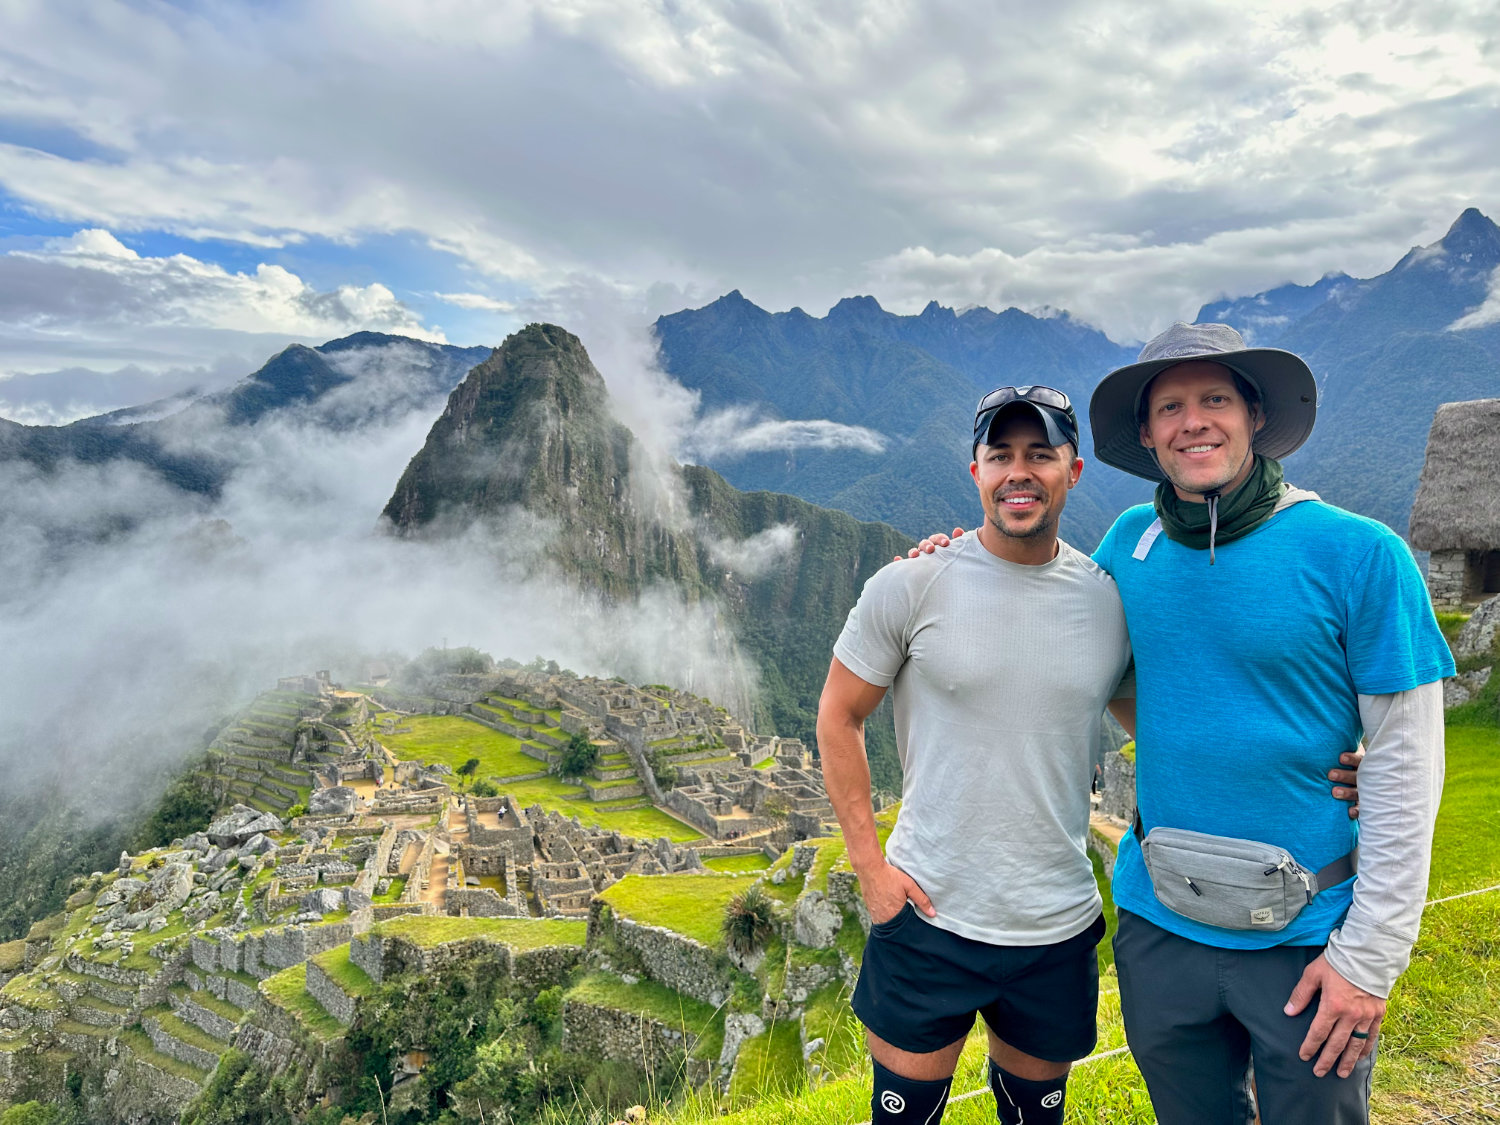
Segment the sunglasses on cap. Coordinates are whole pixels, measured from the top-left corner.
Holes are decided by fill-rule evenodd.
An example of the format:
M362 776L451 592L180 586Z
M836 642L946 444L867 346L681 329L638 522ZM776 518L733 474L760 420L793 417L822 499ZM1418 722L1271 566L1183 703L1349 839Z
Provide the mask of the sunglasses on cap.
M1004 407L1016 403L1025 403L1038 408L1045 424L1050 421L1056 425L1048 425L1049 438L1061 436L1062 440L1053 443L1072 442L1076 448L1078 441L1078 423L1069 398L1064 392L1042 385L1001 386L983 396L975 410L974 437L976 445L982 442L996 413Z

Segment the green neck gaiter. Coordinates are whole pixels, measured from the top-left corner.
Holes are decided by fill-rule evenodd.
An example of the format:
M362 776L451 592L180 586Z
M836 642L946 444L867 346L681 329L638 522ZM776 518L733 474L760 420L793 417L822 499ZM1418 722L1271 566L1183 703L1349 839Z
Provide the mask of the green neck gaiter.
M1213 564L1215 544L1231 542L1249 533L1269 517L1283 494L1283 474L1280 462L1256 455L1253 469L1241 486L1225 496L1209 495L1206 503L1186 501L1178 497L1170 482L1159 483L1155 495L1154 506L1167 537L1192 549L1208 549Z

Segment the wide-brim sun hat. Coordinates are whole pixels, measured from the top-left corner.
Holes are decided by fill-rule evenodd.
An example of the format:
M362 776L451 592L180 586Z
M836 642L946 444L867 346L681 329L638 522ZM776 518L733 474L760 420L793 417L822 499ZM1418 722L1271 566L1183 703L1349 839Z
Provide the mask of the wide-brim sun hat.
M1251 446L1256 453L1278 461L1298 449L1310 435L1316 419L1317 383L1309 367L1299 356L1281 349L1247 347L1239 332L1224 324L1187 324L1178 322L1145 344L1135 363L1114 370L1101 381L1091 396L1089 414L1096 455L1104 463L1157 483L1165 479L1153 453L1141 444L1138 408L1143 390L1157 374L1180 363L1197 360L1219 363L1240 374L1260 392L1265 424L1255 435Z

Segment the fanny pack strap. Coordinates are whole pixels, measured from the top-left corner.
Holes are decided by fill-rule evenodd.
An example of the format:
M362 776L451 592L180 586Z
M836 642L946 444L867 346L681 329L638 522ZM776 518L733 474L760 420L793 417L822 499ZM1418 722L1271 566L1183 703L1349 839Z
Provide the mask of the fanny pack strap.
M1357 874L1359 849L1356 845L1350 852L1319 869L1315 874L1317 885L1320 890L1345 881ZM1137 809L1132 828L1139 841L1144 841L1146 833L1139 811Z

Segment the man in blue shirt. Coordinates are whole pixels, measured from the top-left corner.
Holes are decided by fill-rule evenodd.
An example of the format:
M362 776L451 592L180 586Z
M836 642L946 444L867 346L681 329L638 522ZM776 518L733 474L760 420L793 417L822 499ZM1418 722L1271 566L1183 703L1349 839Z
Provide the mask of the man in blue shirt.
M1228 325L1176 325L1147 344L1137 362L1109 374L1094 391L1090 411L1098 458L1158 484L1155 502L1123 512L1093 556L1119 585L1135 657L1138 824L1122 843L1113 882L1120 919L1116 953L1127 1034L1162 1125L1246 1125L1255 1115L1247 1074L1252 1053L1261 1114L1275 1124L1367 1122L1372 1058L1389 988L1407 963L1420 921L1443 764L1441 680L1454 670L1414 561L1402 540L1383 525L1336 508L1282 482L1279 461L1305 442L1315 419L1316 385L1305 363L1287 351L1249 348ZM1253 906L1233 926L1206 922L1196 899L1238 894L1235 888L1164 887L1146 870L1140 836L1158 827L1271 845L1308 873L1308 903L1290 920ZM1325 775L1362 737L1368 749L1360 775L1361 817L1356 827L1326 795Z

